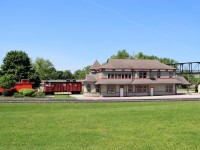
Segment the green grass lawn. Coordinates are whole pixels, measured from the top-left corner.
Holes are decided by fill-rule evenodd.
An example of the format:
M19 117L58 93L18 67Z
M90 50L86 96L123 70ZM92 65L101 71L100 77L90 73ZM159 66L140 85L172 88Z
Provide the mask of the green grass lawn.
M188 89L178 88L177 89L178 92L183 92L187 93L187 91L190 93L195 93L195 89L194 88L190 88L187 90Z
M146 102L144 103L68 103L56 104L52 103L48 104L0 104L0 149L5 150L14 150L33 149L38 150L49 149L47 150L55 149L59 150L63 149L70 150L77 150L81 149L94 150L116 150L120 149L124 150L129 149L134 150L164 150L183 150L200 149L200 102Z
M56 94L51 96L53 96L53 99L65 99L63 100L68 99L75 99L72 95L62 94Z

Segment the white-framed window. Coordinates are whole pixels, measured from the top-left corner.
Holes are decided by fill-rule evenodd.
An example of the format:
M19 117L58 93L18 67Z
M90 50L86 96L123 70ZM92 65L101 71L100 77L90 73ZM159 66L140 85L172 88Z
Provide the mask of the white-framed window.
M96 88L96 92L100 92L100 85L96 85L95 88Z
M161 72L159 70L157 73L157 78L160 78L161 76Z
M131 74L130 73L124 74L119 74L115 73L117 74L113 73L114 74L110 73L108 75L108 79L131 79ZM146 77L145 76L145 78L146 78Z
M148 91L148 85L137 85L135 86L136 92L137 93L147 93Z
M116 93L116 86L114 85L107 85L107 93Z
M169 72L169 78L172 78L173 76L173 72Z
M128 85L128 93L132 93L133 91L133 86L132 85Z
M147 93L148 91L148 86L147 85L143 85L143 93Z
M139 74L139 78L147 78L147 72L145 71L140 71Z
M168 93L172 93L173 91L173 85L169 84L170 85L166 85L166 92Z

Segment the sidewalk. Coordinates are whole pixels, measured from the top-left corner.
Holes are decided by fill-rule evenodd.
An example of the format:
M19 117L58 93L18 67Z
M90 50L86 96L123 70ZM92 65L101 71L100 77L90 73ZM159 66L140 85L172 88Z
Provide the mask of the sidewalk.
M200 94L185 94L173 95L157 96L148 96L132 97L86 97L81 94L77 95L73 95L73 97L74 97L78 100L174 100L172 99L178 100L178 99L182 100L187 99L187 100L192 99L190 100L194 99L198 100L199 99L200 101Z

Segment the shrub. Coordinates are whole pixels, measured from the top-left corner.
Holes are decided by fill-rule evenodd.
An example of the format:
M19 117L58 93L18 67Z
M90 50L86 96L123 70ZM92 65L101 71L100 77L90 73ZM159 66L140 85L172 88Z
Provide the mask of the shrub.
M17 92L17 90L15 89L11 89L11 92L13 96L15 92L16 94Z
M33 94L34 97L39 98L44 98L45 97L45 93L41 92L37 92Z
M35 91L34 89L22 89L18 92L21 94L25 96L29 96L30 97L34 95Z
M14 96L16 98L23 98L25 96L23 94L19 93L14 93L13 97Z
M12 96L13 95L11 90L9 89L4 89L2 93L3 96Z
M15 77L15 76L10 74L6 74L6 75L0 77L0 87L6 89L8 89L12 87L16 84Z

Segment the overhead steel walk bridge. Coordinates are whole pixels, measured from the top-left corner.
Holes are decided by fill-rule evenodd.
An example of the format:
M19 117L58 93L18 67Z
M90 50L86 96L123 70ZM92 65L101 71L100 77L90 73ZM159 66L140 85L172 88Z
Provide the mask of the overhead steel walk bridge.
M188 62L184 63L181 63L167 64L177 69L176 72L176 74L200 74L200 62Z

